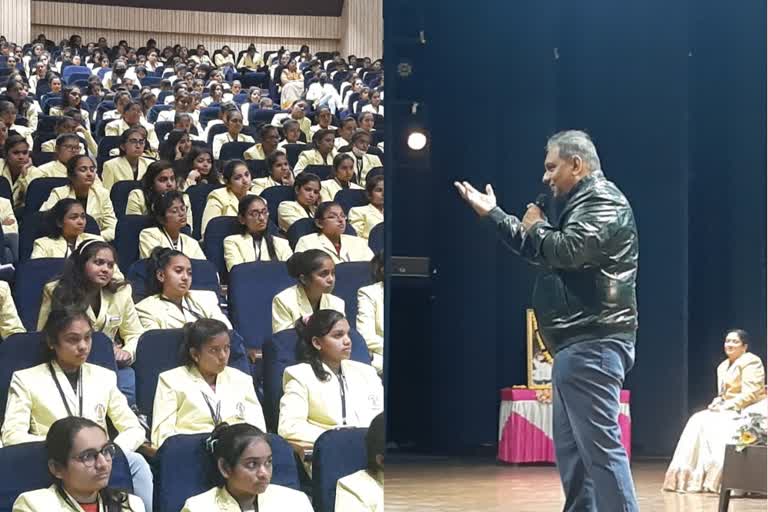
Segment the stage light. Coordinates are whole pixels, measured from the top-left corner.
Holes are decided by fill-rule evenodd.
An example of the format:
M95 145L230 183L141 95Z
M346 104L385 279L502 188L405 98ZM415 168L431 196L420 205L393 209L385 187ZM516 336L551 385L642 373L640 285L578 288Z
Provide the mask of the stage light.
M423 132L419 131L414 131L409 134L407 142L409 148L413 150L418 151L423 150L427 143L427 137Z

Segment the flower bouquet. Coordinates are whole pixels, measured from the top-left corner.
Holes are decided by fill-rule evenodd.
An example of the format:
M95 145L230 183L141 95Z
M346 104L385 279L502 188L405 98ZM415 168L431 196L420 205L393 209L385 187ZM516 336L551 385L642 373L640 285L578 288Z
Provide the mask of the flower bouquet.
M736 446L736 452L741 452L748 446L760 445L765 446L767 443L768 420L765 415L758 413L749 413L746 417L746 421L740 425L736 435L734 439L737 441Z

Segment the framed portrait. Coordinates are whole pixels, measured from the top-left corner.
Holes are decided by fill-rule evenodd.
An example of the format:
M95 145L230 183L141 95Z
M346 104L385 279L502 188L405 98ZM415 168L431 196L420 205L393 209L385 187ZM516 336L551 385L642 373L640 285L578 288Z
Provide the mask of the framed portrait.
M527 384L529 389L551 389L551 385L553 358L545 346L543 341L539 334L537 320L533 309L527 309L526 313L527 339L527 370L528 382Z

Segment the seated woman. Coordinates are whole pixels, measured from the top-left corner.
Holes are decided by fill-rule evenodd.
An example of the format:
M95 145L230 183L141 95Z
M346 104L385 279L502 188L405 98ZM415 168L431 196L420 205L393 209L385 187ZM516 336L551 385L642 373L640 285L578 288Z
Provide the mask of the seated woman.
M333 201L337 193L341 190L349 189L354 190L362 190L362 187L358 185L354 182L355 176L355 159L347 154L338 154L333 161L333 172L331 178L326 180L321 181L321 185L320 198L321 202L328 202Z
M259 130L259 136L260 142L251 147L244 152L244 160L265 160L268 155L277 150L279 139L279 132L276 126L264 124Z
M223 178L225 183L225 187L214 190L208 196L202 220L202 234L204 235L206 226L211 219L221 216L236 216L238 212L240 199L251 193L252 179L249 169L244 161L235 159L227 162L224 167L223 172Z
M193 259L207 259L197 240L183 233L182 229L188 224L188 216L192 216L184 201L184 195L176 190L172 190L156 197L151 212L156 226L143 229L139 236L139 242L140 258L148 258L155 247L164 247L176 250Z
M249 116L249 112L251 108L255 109L259 109L259 102L261 98L261 90L258 86L253 86L248 89L246 101L241 104L240 109L241 113L243 117L243 124L247 127L249 124L248 118Z
M320 192L321 184L321 180L317 175L310 173L303 173L295 179L294 183L295 201L284 201L279 204L278 209L278 225L283 232L287 232L291 225L298 220L304 218L313 218L316 210Z
M43 330L52 309L76 306L85 310L95 330L103 333L113 341L115 358L118 366L118 375L120 388L132 404L135 399L135 387L133 371L130 367L135 358L138 341L144 331L135 309L130 285L116 279L115 272L117 266L115 249L107 243L99 240L87 240L82 242L67 260L60 279L49 282L43 289L42 301L38 321L38 330Z
M30 147L25 138L19 135L14 134L7 137L2 147L3 149L4 160L0 158L0 176L5 177L11 186L13 202L12 207L19 207L24 205L24 197L27 186L27 177L28 173L39 174L40 171L36 169L33 165L30 154ZM0 121L0 131L4 131L5 125Z
M101 236L85 233L86 219L86 213L80 201L72 198L64 198L57 202L46 214L46 228L47 236L37 238L34 242L31 259L42 258L67 258L81 242L92 239L104 241Z
M242 133L243 123L243 118L239 110L232 110L225 113L224 122L227 128L226 132L218 134L213 137L212 145L213 157L219 160L222 146L227 143L232 142L242 142L255 143L254 139L250 136Z
M190 187L199 184L213 184L218 185L222 183L221 177L216 166L211 150L207 148L193 146L190 151L184 159L180 167L179 179L182 183L180 190L185 191Z
M168 133L165 141L161 142L159 154L160 159L175 163L173 164L181 163L192 148L192 144L190 135L187 131L179 129L173 129Z
M301 152L294 170L298 174L302 172L307 165L322 165L331 166L337 153L334 143L335 139L334 131L330 130L321 129L312 134L312 145L310 149Z
M284 152L278 150L269 154L265 162L269 175L263 178L259 178L252 180L252 184L251 191L256 194L261 194L262 191L273 186L293 186L294 182L294 176Z
M370 103L369 103L362 107L361 112L368 112L379 115L384 116L384 107L382 103L381 92L378 90L373 90L370 94Z
M337 127L332 125L333 115L329 107L323 106L318 108L315 113L315 120L316 124L311 127L310 132L314 133L321 129L330 130L336 131Z
M167 192L178 190L178 182L172 165L169 161L160 160L150 164L141 180L141 188L132 190L129 194L126 209L126 215L149 215L156 199ZM191 204L188 196L184 193L183 198L188 212L191 211ZM192 222L192 217L188 216L188 223L191 228Z
M284 139L278 144L278 149L283 150L285 145L290 144L298 144L305 145L306 143L300 139L302 131L298 121L289 118L282 121L282 127L284 135Z
M188 498L181 512L208 512L216 510L229 510L233 511L250 510L261 512L313 512L310 502L304 493L285 487L271 483L272 473L272 451L269 438L263 431L247 423L240 423L231 426L223 423L216 427L206 445L213 458L217 469L216 486L202 494Z
M62 102L60 106L52 106L49 111L49 116L62 116L67 108L77 108L81 113L85 129L90 131L89 112L83 108L82 97L80 88L77 86L67 86L62 88L61 95Z
M136 305L136 310L144 329L176 329L202 318L210 318L218 320L231 329L231 324L220 308L218 298L214 292L203 290L192 290L192 268L190 258L177 250L166 248L156 248L151 254L148 272L147 297Z
M144 156L145 143L144 132L139 128L130 128L121 134L120 144L119 148L121 156L105 161L103 167L102 176L104 185L109 191L114 184L120 181L138 181L143 177L152 161Z
M14 334L27 332L21 321L17 311L9 284L4 281L0 281L0 339L4 340Z
M385 428L384 413L376 416L372 421L366 434L367 468L339 479L336 486L336 495L334 512L384 512L384 478Z
M383 389L382 384L373 366L350 360L352 344L349 334L350 327L343 314L334 310L320 309L306 321L299 319L295 325L299 338L297 349L298 364L286 368L283 377L283 395L280 401L278 434L290 442L305 448L312 447L319 436L328 430L347 427L368 427L373 419L383 411Z
M366 240L357 236L344 234L346 227L346 217L341 206L334 202L323 202L315 212L315 226L318 232L301 237L295 247L295 252L301 252L310 249L319 249L328 254L336 264L357 261L369 261L373 258L373 254Z
M297 63L295 59L290 59L286 68L282 70L279 78L281 86L280 90L281 96L280 100L281 108L286 109L290 107L294 102L302 97L305 91L304 82L304 78L302 74L297 68Z
M101 231L101 237L108 241L114 240L117 221L108 190L96 183L96 164L89 156L78 155L67 161L67 174L70 184L54 188L40 210L45 211L49 210L61 200L65 198L75 199L84 204L86 213L95 219Z
M332 260L327 254L319 250L312 249L293 254L286 262L289 275L296 280L297 284L282 291L273 298L272 305L272 333L292 328L297 320L321 309L332 309L345 314L345 305L343 300L331 294L335 284L335 265Z
M351 151L347 154L354 158L354 163L356 181L362 185L365 186L366 177L370 170L377 167L382 167L382 163L378 156L367 153L370 145L371 139L369 132L362 130L356 130L351 139L352 144Z
M354 207L349 210L349 223L361 238L368 239L373 228L384 221L384 175L376 175L366 181L366 195L370 203L366 206Z
M706 492L719 493L726 446L736 435L741 412L765 398L765 375L763 363L758 356L748 352L749 336L745 330L734 329L727 332L724 344L724 349L727 359L717 367L717 376L719 393L705 410L694 414L689 420L681 436L664 480L663 490L682 492Z
M4 422L2 426L2 441L4 446L43 440L55 421L71 416L86 418L95 422L106 431L108 418L118 433L115 442L124 451L130 465L135 490L151 511L152 495L152 478L148 463L135 450L144 443L145 433L136 416L130 408L124 395L118 388L115 372L86 361L92 347L91 337L94 330L90 314L77 304L52 310L42 326L49 361L30 368L14 372L10 385Z
M108 483L116 450L115 444L110 441L104 428L97 423L88 419L75 416L68 416L54 422L48 431L45 441L48 458L48 468L56 482L48 488L25 492L20 495L13 504L13 512L45 512L57 510L87 511L144 512L146 508L140 499L121 490L109 488Z
M223 85L217 82L212 82L209 86L209 91L210 95L202 99L200 106L202 108L208 107L214 104L221 104L222 102L224 91Z
M259 261L286 261L293 253L287 240L272 236L268 231L269 211L265 200L259 196L248 194L240 200L238 212L238 220L241 225L241 233L224 238L224 254L228 272L237 264Z
M115 120L108 123L105 128L105 136L118 136L128 129L132 127L140 125L144 127L147 133L146 140L147 145L152 151L156 152L159 148L159 141L152 125L144 120L142 107L140 103L135 101L130 101L124 108L121 119Z
M185 326L183 351L184 365L159 374L153 409L151 440L153 447L159 448L166 439L177 434L193 434L211 432L221 423L249 423L265 431L265 422L262 410L255 391L252 377L234 368L227 366L230 353L230 338L228 326L218 320L203 318Z
M357 128L357 122L354 117L347 117L339 124L341 125L337 131L338 135L335 139L334 144L335 148L338 150L346 146L350 146L352 143L351 139Z
M383 374L384 346L384 264L383 254L378 254L371 260L373 284L362 287L357 292L358 307L357 311L356 328L365 341L372 359L372 364L379 374Z

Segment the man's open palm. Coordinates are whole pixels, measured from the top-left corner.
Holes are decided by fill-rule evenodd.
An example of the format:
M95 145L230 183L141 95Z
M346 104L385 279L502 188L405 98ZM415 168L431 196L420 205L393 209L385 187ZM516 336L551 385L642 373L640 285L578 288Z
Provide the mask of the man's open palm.
M491 185L486 185L486 193L484 194L476 189L469 183L465 181L463 182L453 182L462 198L473 208L478 215L483 216L487 216L492 209L496 207L496 197Z

